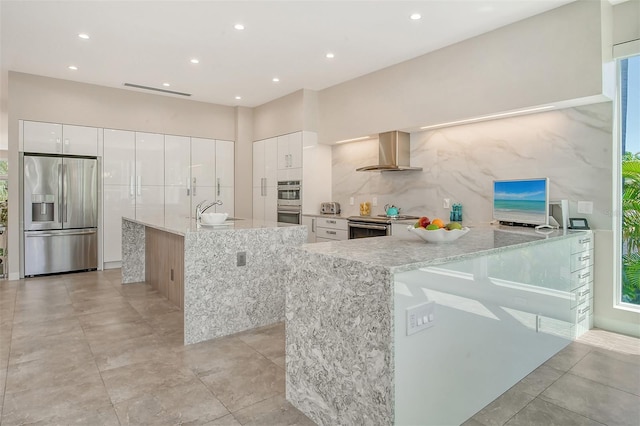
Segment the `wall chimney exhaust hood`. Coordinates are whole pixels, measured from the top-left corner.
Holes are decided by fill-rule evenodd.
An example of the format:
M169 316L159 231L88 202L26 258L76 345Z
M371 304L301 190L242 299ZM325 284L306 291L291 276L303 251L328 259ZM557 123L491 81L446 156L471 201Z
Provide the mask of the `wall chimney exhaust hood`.
M398 131L391 131L379 134L379 161L377 165L366 166L356 169L356 171L421 171L422 167L410 167L410 137L409 133Z

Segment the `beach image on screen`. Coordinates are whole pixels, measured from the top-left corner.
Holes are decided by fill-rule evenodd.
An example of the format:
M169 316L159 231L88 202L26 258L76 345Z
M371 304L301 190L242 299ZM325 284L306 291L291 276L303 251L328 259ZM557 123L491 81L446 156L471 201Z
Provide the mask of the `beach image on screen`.
M498 220L530 224L542 224L546 223L547 217L547 179L531 179L533 180L494 181L494 218Z

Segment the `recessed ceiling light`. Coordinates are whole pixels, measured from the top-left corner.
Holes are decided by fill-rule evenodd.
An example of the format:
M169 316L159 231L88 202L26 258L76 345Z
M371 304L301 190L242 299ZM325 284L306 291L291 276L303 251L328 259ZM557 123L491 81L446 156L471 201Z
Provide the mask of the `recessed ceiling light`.
M67 67L69 68L68 69L76 71L74 70L78 70L78 67L73 65L71 65Z
M410 19L413 20L417 20L421 19L421 14L417 13L414 13L410 15Z
M241 100L243 98L240 96L235 96L236 101L237 100Z
M335 57L334 53L329 52L329 54L328 52L325 56L327 57L325 58L332 59Z
M193 64L198 64L200 62L199 59L195 58L193 58L189 61Z
M271 80L274 82L278 82L281 80L277 77L275 77Z
M80 38L86 40L90 38L90 36L88 34L84 33L79 33L78 36Z
M166 87L170 87L170 83L165 82L164 84L163 82L163 86Z
M238 23L239 24L235 24L234 27L237 30L244 30L245 28L246 27L242 24Z

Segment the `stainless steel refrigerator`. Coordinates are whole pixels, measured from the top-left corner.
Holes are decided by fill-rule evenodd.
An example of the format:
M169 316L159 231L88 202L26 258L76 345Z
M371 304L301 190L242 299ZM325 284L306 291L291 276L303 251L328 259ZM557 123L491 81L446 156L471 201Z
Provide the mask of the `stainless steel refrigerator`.
M50 156L24 155L23 166L24 258L24 276L29 276L74 271L97 269L98 227L98 168L96 159Z

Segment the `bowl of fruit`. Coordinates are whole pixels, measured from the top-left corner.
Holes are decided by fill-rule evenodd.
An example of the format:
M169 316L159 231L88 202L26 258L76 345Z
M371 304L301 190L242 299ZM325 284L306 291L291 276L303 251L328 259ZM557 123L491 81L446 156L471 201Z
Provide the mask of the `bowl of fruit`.
M421 217L413 226L409 226L408 230L419 236L422 239L427 242L437 243L438 242L448 242L456 240L469 232L469 227L463 227L459 222L452 222L445 224L442 220L438 218L431 220L426 217Z

